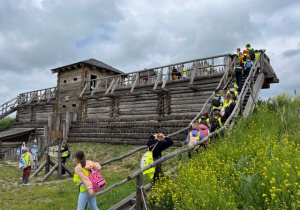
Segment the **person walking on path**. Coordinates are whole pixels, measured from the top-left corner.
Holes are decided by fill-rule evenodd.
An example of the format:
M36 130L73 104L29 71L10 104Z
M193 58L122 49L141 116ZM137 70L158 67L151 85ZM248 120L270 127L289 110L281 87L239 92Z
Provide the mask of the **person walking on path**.
M84 210L87 204L88 204L90 209L93 210L98 210L97 204L96 201L95 193L92 188L92 184L89 178L89 171L92 169L97 170L101 170L101 167L99 163L88 160L86 160L84 152L80 150L78 150L75 154L75 160L77 164L75 168L75 172L73 180L79 188L80 191L78 199L78 205L77 210Z
M29 182L29 178L31 170L31 165L34 163L33 160L32 154L29 152L29 148L25 147L22 148L22 153L23 153L21 158L23 158L27 167L23 169L23 176L22 174L23 181L23 185L31 185L27 182Z
M158 134L151 135L148 140L147 145L149 149L150 152L155 145L155 147L153 151L153 160L155 161L161 158L162 156L162 151L173 145L173 141L171 138L167 137L163 134L162 133L158 133ZM162 176L163 176L163 172L161 163L158 163L156 166L154 175L153 179L153 183Z
M70 158L69 153L69 147L66 140L63 140L62 143L62 151L61 149L62 157L62 162L65 166L66 162L66 160L69 156ZM62 175L65 175L66 173L64 168L62 168Z

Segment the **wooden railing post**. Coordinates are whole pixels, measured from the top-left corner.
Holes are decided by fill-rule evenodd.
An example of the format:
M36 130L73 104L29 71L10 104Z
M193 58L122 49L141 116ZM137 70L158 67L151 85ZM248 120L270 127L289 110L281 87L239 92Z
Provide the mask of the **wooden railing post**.
M70 112L66 112L66 117L65 130L65 134L64 139L68 139L68 135L70 126L70 120L71 122L70 117L71 116Z
M44 136L46 140L47 144L47 148L46 149L47 151L46 158L45 173L47 174L49 172L50 168L49 161L50 163L49 149L49 145L50 141L49 136L49 128L48 126L44 126Z
M143 179L143 175L142 173L138 175L136 179L136 210L142 210L142 191Z
M58 178L61 178L62 176L62 164L61 149L61 142L62 142L60 138L58 141L59 146L58 144L58 158L57 156L58 160L58 169L57 174Z

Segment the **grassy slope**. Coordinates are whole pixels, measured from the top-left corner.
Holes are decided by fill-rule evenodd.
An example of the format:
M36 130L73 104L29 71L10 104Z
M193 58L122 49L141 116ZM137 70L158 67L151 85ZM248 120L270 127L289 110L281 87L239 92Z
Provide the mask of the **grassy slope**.
M300 209L300 153L299 149L300 143L300 98L296 99L283 95L281 95L274 99L260 105L259 109L249 118L245 122L239 121L235 129L228 136L216 144L211 145L208 150L194 158L186 164L182 164L181 168L176 173L175 178L169 179L168 177L160 183L151 196L151 204L159 209L198 209L201 207L204 209Z
M8 165L2 161L0 163L0 183L1 187L0 196L0 209L16 209L20 210L25 209L76 209L78 196L78 188L73 182L71 178L63 177L63 180L57 180L55 173L45 182L38 181L45 175L43 170L36 178L30 178L31 186L22 186L22 175L21 171L17 171L17 166ZM137 147L129 145L115 145L103 144L81 143L75 143L73 144L69 144L72 153L79 149L85 151L88 160L96 160L100 162L115 157L117 157ZM126 158L120 161L104 166L101 172L107 183L107 187L124 179L130 174L139 169L140 160L144 152L143 150L134 155ZM107 209L135 191L135 180L134 180L114 189L107 194L97 197L97 202L100 209ZM74 171L75 164L72 159L67 159L67 167ZM150 180L145 177L144 183L146 183ZM41 159L40 164L44 161Z

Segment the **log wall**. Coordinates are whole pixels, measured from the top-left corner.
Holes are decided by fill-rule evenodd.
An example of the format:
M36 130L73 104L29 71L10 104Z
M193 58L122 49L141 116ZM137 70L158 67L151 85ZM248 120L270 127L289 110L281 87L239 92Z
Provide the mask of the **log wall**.
M57 91L56 104L56 108L55 113L60 115L65 119L64 115L67 111L72 112L78 113L79 108L79 104L78 97L81 91L82 75L82 73L83 69L79 68L80 69L75 69L68 71L60 71L58 74Z
M54 100L53 98L50 102L45 101L39 102L41 103L26 104L22 105L17 108L16 118L16 122L25 123L25 122L42 121L46 121L48 120L48 116L54 113L54 107L55 109Z
M84 95L83 99L85 106L85 118L72 123L68 137L68 141L73 142L95 142L119 144L145 144L150 134L161 132L165 134L169 134L177 131L182 128L187 127L189 123L198 113L202 109L203 105L213 92L218 85L223 74L217 74L198 77L195 77L192 89L188 80L172 81L167 83L165 89L160 89L153 91L153 85L136 86L132 95L129 88L121 89L117 89L112 93L107 95L103 92L95 93L92 97L88 95ZM173 139L178 142L186 140L186 133L174 135ZM209 109L210 104L205 108Z

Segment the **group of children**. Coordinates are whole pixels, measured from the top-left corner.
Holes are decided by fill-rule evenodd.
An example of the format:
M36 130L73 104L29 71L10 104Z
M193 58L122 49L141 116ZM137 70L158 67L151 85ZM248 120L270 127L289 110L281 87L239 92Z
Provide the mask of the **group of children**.
M229 88L226 92L224 100L223 95L219 89L215 89L215 95L212 101L212 115L210 116L208 111L204 111L197 123L190 124L192 127L192 131L189 132L185 141L185 143L191 145L197 140L199 141L205 138L209 134L222 127L231 114L235 106L237 101L238 93L236 89L236 84L232 83ZM200 145L205 148L209 144L210 140L208 139ZM198 150L198 147L194 148ZM190 152L189 155L190 158Z
M247 44L246 46L246 50L243 50L243 54L240 49L241 48L237 48L236 53L237 51L237 57L236 57L234 69L233 68L236 78L237 84L239 91L241 88L242 78L243 76L246 77L248 76L253 65L256 59L257 60L259 57L259 51L252 48L250 44Z

